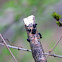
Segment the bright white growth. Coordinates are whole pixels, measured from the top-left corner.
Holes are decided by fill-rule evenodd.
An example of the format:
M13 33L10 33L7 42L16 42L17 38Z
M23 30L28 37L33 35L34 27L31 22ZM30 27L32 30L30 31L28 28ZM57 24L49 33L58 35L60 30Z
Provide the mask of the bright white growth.
M34 24L35 18L35 16L33 15L29 16L28 17L23 19L26 26L27 25L28 26L30 24Z

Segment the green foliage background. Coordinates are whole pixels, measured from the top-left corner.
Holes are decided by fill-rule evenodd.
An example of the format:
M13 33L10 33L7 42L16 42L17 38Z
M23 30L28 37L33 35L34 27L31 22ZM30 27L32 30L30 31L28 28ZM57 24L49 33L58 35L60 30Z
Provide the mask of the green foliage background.
M1 4L0 16L3 16L4 15L4 11L8 8L9 8L13 9L15 14L14 17L14 22L11 26L11 22L9 25L8 23L4 25L3 24L2 26L0 22L0 31L3 35L5 35L4 37L6 38L6 35L8 39L9 37L9 41L8 44L17 46L21 46L25 48L30 49L29 43L26 41L27 37L26 31L24 27L23 21L23 17L24 18L28 16L33 14L34 16L35 14L36 23L38 24L37 26L38 30L42 35L42 37L41 42L44 48L45 52L48 52L54 45L59 39L62 34L61 32L62 28L58 27L55 22L55 21L52 16L52 14L55 10L55 6L59 3L62 2L61 0L9 0L11 1L6 1L2 6ZM32 54L29 52L27 52L19 50L19 51L15 49L10 48L13 53L15 56L18 62L34 62L33 57L32 59ZM0 62L14 62L13 57L12 59L11 55L5 46L4 47L0 47ZM62 55L62 51L61 48L62 42L60 42L57 47L56 47L52 53L60 55ZM48 57L48 62L62 62L62 59L60 58ZM7 27L10 32L8 34L7 31ZM10 35L12 30L13 31L14 31L12 35ZM4 20L3 23L5 23ZM10 37L7 36L9 35ZM10 28L9 26L10 24Z

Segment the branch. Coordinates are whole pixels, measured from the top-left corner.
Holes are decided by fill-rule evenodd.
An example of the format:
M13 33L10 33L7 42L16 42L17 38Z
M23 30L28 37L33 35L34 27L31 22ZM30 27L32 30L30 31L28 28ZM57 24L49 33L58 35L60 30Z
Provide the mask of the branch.
M24 48L22 48L18 47L9 45L6 45L10 48L16 49L20 50L27 51L31 52L32 51ZM0 45L4 46L6 44L0 43Z
M32 52L32 55L35 61L36 62L46 62L48 61L44 61L46 57L44 53L44 51L40 41L41 35L37 32L37 28L36 25L38 24L35 24L35 17L32 15L26 18L24 18L24 22L26 30L28 37L27 41L29 41ZM42 56L42 54L43 54L43 55Z
M60 55L53 54L45 53L45 55L47 55L55 57L62 58L62 56Z
M62 35L59 40L58 40L54 46L49 52L50 54L52 52L61 40L62 39Z
M16 58L15 57L7 45L7 44L4 39L2 35L0 33L0 36L4 43L7 48L11 54L13 58L15 61L16 62L17 62Z
M31 52L33 51L27 49L14 46L8 45L6 45L10 48L17 49L17 50L21 50ZM45 53L43 54L55 57L62 58L62 56L54 54ZM6 44L0 43L0 45L4 46Z
M58 40L54 46L49 52L50 53L46 56L45 61L51 53L55 48L61 40L62 39L62 35L59 40Z

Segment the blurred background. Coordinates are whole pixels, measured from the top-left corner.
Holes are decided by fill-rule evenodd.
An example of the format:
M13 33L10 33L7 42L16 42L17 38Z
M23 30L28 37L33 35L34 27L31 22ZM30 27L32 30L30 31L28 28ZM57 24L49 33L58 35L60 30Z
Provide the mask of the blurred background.
M36 23L39 25L37 25L38 33L39 31L42 35L42 39L40 40L43 46L45 52L47 52L52 48L62 35L62 27L60 27L56 24L56 20L52 17L52 13L55 12L56 12L61 15L62 15L62 0L0 0L0 33L3 35L4 39L8 39L10 41L6 41L7 43L8 44L16 46L25 48L30 49L30 46L26 39L27 39L27 35L23 21L23 17L24 18L28 16L33 15L35 16ZM18 50L10 48L12 52L16 58L18 62L34 62L34 58L33 60L32 55L30 52ZM14 61L11 55L5 46L4 47L0 45L0 62L14 62ZM57 46L52 53L53 54L62 55L62 41L61 43L62 39L59 44ZM47 60L49 61L47 62L62 62L62 58L52 57L49 56ZM59 20L62 21L62 18ZM1 38L0 41L1 42L2 42Z

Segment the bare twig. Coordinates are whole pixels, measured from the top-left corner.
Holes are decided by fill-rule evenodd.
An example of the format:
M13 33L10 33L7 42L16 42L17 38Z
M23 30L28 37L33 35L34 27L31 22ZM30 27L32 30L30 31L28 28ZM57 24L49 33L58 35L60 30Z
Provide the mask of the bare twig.
M58 40L54 46L49 52L50 53L46 56L45 61L51 53L55 48L58 44L62 38L62 35L59 40Z
M24 48L22 48L18 47L9 45L6 45L10 48L16 49L20 50L27 51L31 52L32 51ZM0 45L4 46L6 44L0 43Z
M15 57L7 45L7 44L4 39L2 35L0 33L0 36L5 45L11 54L13 58L15 61L16 62L17 62L16 58Z
M55 57L62 58L62 56L60 55L53 54L45 53L45 55L47 55Z
M10 48L13 48L14 49L26 51L30 52L32 51L24 48L22 48L18 47L9 45L6 45ZM62 56L54 54L44 53L46 54L44 55L48 55L49 54L49 56L58 57L58 58L62 58ZM4 46L6 44L0 43L0 45Z
M62 38L62 35L59 40L58 40L54 46L49 52L50 53L53 51L58 44Z

